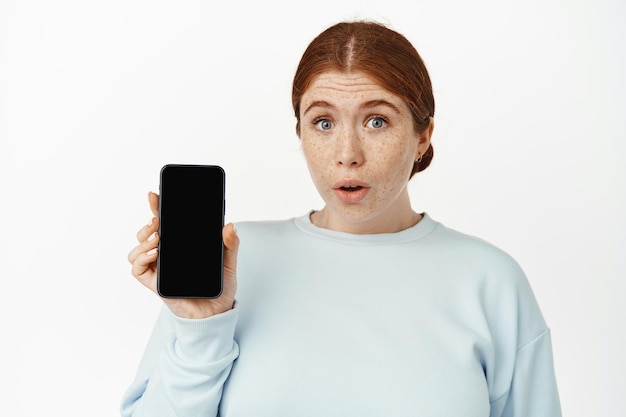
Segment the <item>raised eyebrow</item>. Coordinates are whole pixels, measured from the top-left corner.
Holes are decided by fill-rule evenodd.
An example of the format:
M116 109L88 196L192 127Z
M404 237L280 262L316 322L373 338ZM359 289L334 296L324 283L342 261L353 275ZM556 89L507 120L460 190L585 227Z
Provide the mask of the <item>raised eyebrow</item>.
M385 100L372 100L362 104L364 105L360 106L365 109L371 108L379 106L384 106L388 107L392 110L397 113L401 113L399 108L397 106L390 102Z
M303 115L305 115L312 109L317 107L328 108L334 108L334 106L330 103L326 101L322 100L317 100L313 102L304 110Z

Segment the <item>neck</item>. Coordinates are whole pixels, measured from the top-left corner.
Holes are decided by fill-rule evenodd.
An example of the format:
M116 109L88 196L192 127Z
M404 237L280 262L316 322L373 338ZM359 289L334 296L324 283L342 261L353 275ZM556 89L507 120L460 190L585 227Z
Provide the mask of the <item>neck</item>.
M316 226L327 229L342 232L354 234L370 234L393 233L407 229L414 226L421 220L423 216L411 210L402 216L387 216L381 219L349 220L330 215L328 207L324 207L322 210L312 212L310 216L311 222Z

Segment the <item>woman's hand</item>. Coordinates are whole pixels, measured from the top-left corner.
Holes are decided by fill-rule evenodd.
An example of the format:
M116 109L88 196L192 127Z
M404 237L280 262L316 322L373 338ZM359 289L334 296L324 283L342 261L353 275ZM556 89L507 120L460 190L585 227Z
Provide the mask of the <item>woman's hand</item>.
M232 223L225 226L223 230L224 250L224 268L223 291L219 298L211 299L183 299L161 298L176 316L183 318L195 319L204 318L232 309L236 291L236 268L239 239L236 234L235 227ZM158 195L150 192L148 196L150 207L154 216L148 224L140 229L137 234L139 245L132 249L128 256L128 260L132 265L132 274L144 285L158 295L156 283L157 258L159 220L158 219Z

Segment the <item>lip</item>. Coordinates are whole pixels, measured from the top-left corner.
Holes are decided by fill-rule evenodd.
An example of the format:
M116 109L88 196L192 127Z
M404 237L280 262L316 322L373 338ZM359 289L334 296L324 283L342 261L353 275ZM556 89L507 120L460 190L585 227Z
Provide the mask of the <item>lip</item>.
M339 181L333 185L333 192L339 200L347 204L353 204L357 203L365 198L369 192L370 188L370 185L362 181L354 179L346 179ZM351 192L349 188L354 188Z
M342 180L337 182L333 185L333 189L338 189L344 187L357 187L370 188L370 185L367 183L357 179L344 179Z

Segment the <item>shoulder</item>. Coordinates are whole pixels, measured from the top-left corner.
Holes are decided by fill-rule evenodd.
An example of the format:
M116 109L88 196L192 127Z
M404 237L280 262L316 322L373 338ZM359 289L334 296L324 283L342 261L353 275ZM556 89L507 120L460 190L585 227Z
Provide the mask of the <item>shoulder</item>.
M536 308L536 301L529 281L522 267L508 252L481 238L451 229L439 223L429 237L431 241L432 250L444 258L442 263L447 270L454 271L455 276L464 278L473 277L485 302L492 305L505 304L516 306L526 305L533 309Z
M294 219L287 219L283 220L250 221L236 222L237 233L240 237L249 238L258 238L269 239L274 237L292 233L295 231L294 223Z
M236 226L237 234L240 240L239 254L243 257L247 259L265 260L274 259L277 251L286 252L298 239L298 234L297 229L294 224L294 219L287 219L283 220L249 221L236 222ZM267 258L270 254L271 258Z
M529 281L521 266L510 254L486 240L450 229L440 224L433 234L433 238L439 245L444 245L452 263L457 263L456 272L460 273L472 271L478 285L478 291L486 314L491 316L491 323L501 322L506 327L511 325L503 318L510 317L515 317L520 328L518 341L520 345L535 337L547 328Z
M506 251L486 240L479 237L461 232L447 227L441 223L437 223L437 227L435 227L428 237L429 245L432 246L434 251L438 251L444 254L451 260L466 262L470 265L478 267L486 272L490 270L504 271L508 271L516 275L523 274L521 267L515 259Z

